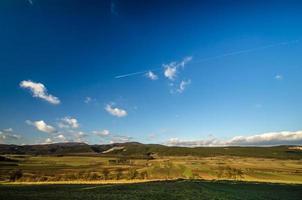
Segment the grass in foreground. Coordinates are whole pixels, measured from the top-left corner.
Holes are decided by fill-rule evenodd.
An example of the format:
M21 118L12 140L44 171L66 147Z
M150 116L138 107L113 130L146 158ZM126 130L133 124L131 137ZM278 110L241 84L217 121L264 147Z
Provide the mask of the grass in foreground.
M226 200L230 199L234 200L238 199L253 200L268 200L273 199L300 200L302 196L302 185L297 185L253 183L249 183L229 181L218 182L202 181L179 180L177 181L167 181L143 183L131 184L109 185L0 185L0 199L11 200L27 200L25 199L36 200L41 199L45 200L58 199L62 200L71 199L86 199L123 200L127 199L136 200L140 199L149 200L179 200L183 199L190 200L209 200L213 199Z

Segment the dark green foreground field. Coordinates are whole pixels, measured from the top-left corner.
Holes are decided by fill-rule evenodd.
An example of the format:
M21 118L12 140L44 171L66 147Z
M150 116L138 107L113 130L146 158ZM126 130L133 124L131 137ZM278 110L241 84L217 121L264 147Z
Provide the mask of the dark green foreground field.
M72 199L91 200L89 199L110 200L123 200L128 199L135 200L139 199L146 200L179 200L183 199L190 200L211 200L209 199L230 200L240 199L249 200L270 200L268 199L300 200L302 196L302 185L268 184L262 183L226 182L193 181L185 180L176 181L154 182L134 184L112 185L0 185L0 199L11 200L27 200L36 200L40 199L45 200L55 199L57 200Z

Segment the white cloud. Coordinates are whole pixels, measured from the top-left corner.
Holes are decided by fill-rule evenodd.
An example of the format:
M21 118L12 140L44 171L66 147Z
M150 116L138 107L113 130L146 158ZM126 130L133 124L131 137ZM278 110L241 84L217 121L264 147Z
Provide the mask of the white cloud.
M281 132L271 132L257 135L249 136L238 136L233 138L229 141L227 141L227 144L234 145L272 145L291 144L301 144L302 140L302 131L290 132L292 131L283 131Z
M181 140L177 138L173 138L169 139L166 143L167 145L176 146L186 146L190 147L205 146L263 146L286 145L300 145L302 142L302 131L293 131L295 132L287 131L282 131L280 132L272 132L255 135L249 136L236 136L229 140L221 140L214 138L207 139L203 140L190 140L192 141L185 140Z
M12 134L0 132L0 140L16 140L21 138L21 136L16 134Z
M79 124L77 119L76 118L68 117L64 117L63 119L62 117L60 124L59 122L59 127L62 128L79 128L80 125Z
M17 140L21 138L21 136L16 134L9 134L8 137L12 139L16 139Z
M92 131L92 133L98 136L104 137L102 136L108 136L110 133L110 131L106 129L105 129L101 131Z
M158 76L154 73L152 71L148 71L145 75L146 75L146 77L152 80L157 80L158 78Z
M33 121L27 120L26 119L26 123L33 126L38 130L42 132L51 133L57 132L56 131L56 130L53 126L46 124L43 120L37 121L31 122Z
M55 138L60 140L65 141L65 139L66 139L64 135L61 134L55 137Z
M81 131L80 131L76 134L80 137L84 137L88 135L87 134Z
M185 67L186 64L192 60L192 56L187 56L189 57L185 57L179 64L179 66L184 67Z
M59 98L47 93L47 90L45 86L41 83L37 83L29 80L27 81L26 82L25 80L20 82L20 87L27 89L29 89L32 93L33 97L39 98L43 99L52 104L60 104L60 102Z
M80 131L76 133L74 137L76 137L73 139L77 142L83 142L88 143L87 136L88 138L88 134L85 133L81 131Z
M93 134L100 137L101 139L102 137L102 143L121 143L128 142L134 138L128 136L115 134L111 133L109 130L105 129L104 130L98 131L92 131Z
M53 142L51 138L47 138L45 141L46 144L54 143Z
M59 135L51 137L52 138L46 138L42 144L48 144L57 143L68 142L68 141L64 135L63 134L59 134Z
M6 139L6 135L2 132L0 130L0 143L5 143L4 140Z
M117 135L112 137L110 142L111 144L116 143L121 143L130 142L132 139L132 137L125 136L121 136Z
M281 74L277 74L274 78L277 80L283 80L283 76Z
M86 97L84 101L87 105L89 103L92 101L92 98L90 97Z
M107 104L105 108L106 111L110 114L117 117L123 117L127 116L127 114L126 110L121 109L116 107L114 107L116 108L112 107L112 105Z
M178 69L179 67L184 68L184 67L188 62L192 60L192 57L185 57L182 61L178 62L172 62L168 64L163 64L164 70L164 76L168 78L170 80L174 80L177 75Z
M223 142L217 139L213 138L202 140L182 140L178 138L170 138L166 143L167 145L172 146L183 146L190 147L207 146L226 146Z
M186 88L187 86L191 84L191 80L186 80L188 81L182 80L180 84L178 89L177 90L178 93L182 93Z
M0 132L0 143L11 143L22 138L21 135L20 135L13 133L13 129L11 128L7 128L9 129L4 129L1 131Z
M175 76L176 78L177 68L174 66L167 65L163 66L165 67L164 75L166 75L164 76L171 80L174 80Z
M89 135L82 131L78 131L73 129L69 129L64 131L64 136L63 133L58 133L58 135L52 138L53 142L73 142L88 143L87 137L89 136Z
M11 128L6 128L8 129L3 129L3 131L8 132L13 132L13 129Z

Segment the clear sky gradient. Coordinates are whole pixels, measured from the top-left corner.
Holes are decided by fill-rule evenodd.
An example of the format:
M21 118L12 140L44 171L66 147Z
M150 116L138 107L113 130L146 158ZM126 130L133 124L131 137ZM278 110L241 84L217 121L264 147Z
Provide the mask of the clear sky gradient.
M261 144L300 144L302 140L302 62L302 1L148 1L51 0L2 0L0 6L0 143L29 144L74 141L96 144L113 142L136 141L147 143L157 143L192 146L198 145L251 144L250 141ZM240 142L236 143L236 136L242 136Z

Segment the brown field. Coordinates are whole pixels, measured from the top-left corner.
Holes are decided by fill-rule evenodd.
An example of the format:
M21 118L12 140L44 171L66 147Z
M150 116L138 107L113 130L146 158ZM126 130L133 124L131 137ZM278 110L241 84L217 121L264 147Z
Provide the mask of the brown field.
M92 156L33 156L7 155L7 157L19 162L0 162L0 177L1 181L12 181L12 175L18 171L22 173L22 176L14 179L16 183L24 182L47 183L82 183L86 182L97 183L123 183L142 182L154 180L191 179L220 180L232 180L253 181L266 182L289 183L302 183L302 160L285 160L265 158L240 157L228 156L206 157L195 157L189 156L183 157L179 156L167 157L162 157L150 160L146 159L141 159Z

